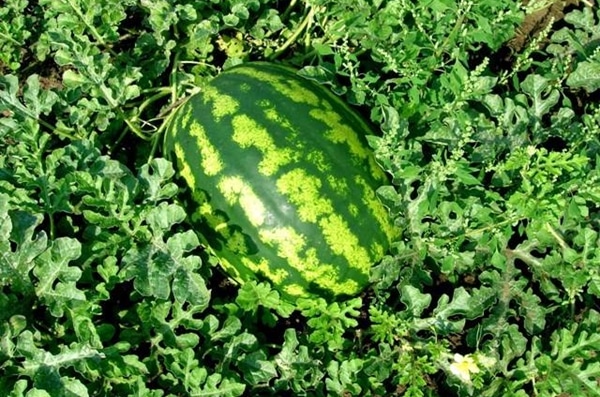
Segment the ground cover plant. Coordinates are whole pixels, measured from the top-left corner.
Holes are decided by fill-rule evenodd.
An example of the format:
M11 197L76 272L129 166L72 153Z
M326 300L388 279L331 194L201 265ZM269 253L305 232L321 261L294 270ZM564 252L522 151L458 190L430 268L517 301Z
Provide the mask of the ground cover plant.
M600 243L599 233L600 171L600 11L595 1L399 0L225 1L7 0L0 5L0 391L1 396L475 396L600 396ZM372 286L360 296L334 302L317 299L285 302L269 283L248 283L241 287L229 282L200 243L200 232L191 227L173 165L160 152L161 125L172 109L220 70L252 59L284 62L332 90L371 120L378 134L368 140L391 182L378 190L401 234L386 257L371 271Z

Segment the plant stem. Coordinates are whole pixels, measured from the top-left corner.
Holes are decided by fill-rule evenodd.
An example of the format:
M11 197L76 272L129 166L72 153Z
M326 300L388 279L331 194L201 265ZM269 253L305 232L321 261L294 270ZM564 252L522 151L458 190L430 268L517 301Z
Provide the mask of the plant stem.
M297 2L297 0L291 0L289 4L283 14L281 18L282 20L286 20L291 12L292 8L293 9Z
M291 36L272 54L268 58L269 60L273 60L277 58L289 48L309 25L313 18L316 10L314 6L308 6L310 7L307 14Z
M109 51L110 54L116 57L117 55L107 44L102 37L98 31L94 26L89 24L85 17L80 7L71 0L66 0L66 2L85 25L92 35L97 42Z
M6 40L19 47L21 47L23 44L19 42L9 35L3 34L5 33L0 32L0 37Z
M459 16L455 25L442 44L436 52L436 58L439 58L445 50L448 45L451 44L451 41L454 41L459 31L463 24L465 19L465 15L470 11L472 4L468 3L466 9L463 9Z
M36 121L39 125L48 130L61 136L72 140L76 140L77 138L76 136L71 134L70 132L59 127L53 125L49 123L37 116L33 114L24 106L16 106L11 103L7 104L12 108L14 112L19 113L25 117Z

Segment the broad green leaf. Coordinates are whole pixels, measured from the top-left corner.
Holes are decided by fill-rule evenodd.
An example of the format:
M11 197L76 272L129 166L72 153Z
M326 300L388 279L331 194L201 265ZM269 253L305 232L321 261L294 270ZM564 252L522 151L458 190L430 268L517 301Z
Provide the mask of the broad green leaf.
M236 317L228 317L225 321L222 328L215 332L211 332L210 336L212 341L225 340L229 339L239 332L242 328L241 321Z
M372 306L369 310L370 319L372 323L370 327L369 332L375 342L384 342L390 345L393 345L407 336L410 331L410 322L403 317L405 317L404 313L395 313L385 309Z
M599 396L600 392L597 387L597 380L600 373L600 364L594 359L590 357L590 351L595 352L600 346L600 336L595 332L590 334L585 330L578 330L579 326L574 326L570 329L561 328L552 334L552 349L550 354L540 352L536 360L536 366L539 371L546 374L541 382L535 385L536 390L543 392L551 391L556 392L565 392L577 397L592 396Z
M223 377L222 375L215 373L208 376L205 384L201 387L190 391L189 395L193 397L235 397L243 395L246 388L246 385L235 380Z
M531 106L530 110L537 118L539 120L551 110L553 106L557 104L560 97L559 91L550 85L550 81L542 76L536 74L532 74L527 76L521 85L522 89L530 98L531 102Z
M481 182L472 173L477 170L469 166L464 162L460 162L457 167L455 171L456 179L460 182L468 186L472 186L481 185Z
M169 237L166 243L167 248L172 256L179 258L186 253L198 248L200 244L198 237L193 230L188 230L184 232L177 233ZM189 270L196 270L200 265L200 258L193 256L189 258L195 258L193 262L189 263L190 267ZM171 209L172 213L171 215L179 214L183 209L177 206L176 209ZM175 224L174 222L171 226Z
M247 332L243 332L233 336L229 341L224 344L225 355L224 357L226 362L232 361L236 359L240 356L242 352L248 352L255 349L257 344L257 340L256 336Z
M583 88L587 93L591 93L599 89L600 89L600 60L594 60L592 61L583 61L577 64L577 66L573 72L569 75L566 81L571 88L578 89Z
M166 1L162 1L152 2L148 0L141 0L141 6L147 9L150 13L148 21L153 31L154 38L155 38L158 45L163 46L165 43L165 37L164 33L166 32L177 22L178 14L174 12L172 4Z
M179 302L188 302L196 306L207 307L210 299L210 292L207 288L204 280L201 275L181 267L176 270L174 275L172 288L175 299Z
M178 189L177 185L170 181L175 174L172 164L166 160L161 158L153 158L149 164L145 164L141 167L139 178L146 191L146 200L153 202L164 199L168 199L172 197L177 193Z
M94 348L101 349L103 348L101 340L95 325L90 317L83 315L73 315L73 320L75 325L74 330L80 343L84 343Z
M600 297L600 274L592 274L590 277L588 285L588 292L591 294L597 296L595 297Z
M310 317L306 323L312 330L309 340L319 346L325 345L331 350L336 350L341 348L345 341L342 335L350 328L355 327L358 323L355 318L361 313L357 310L362 306L362 302L360 298L351 299L340 303L336 302L329 304L321 297L315 300L307 299L300 299L297 303L303 314Z
M22 397L24 396L24 392L29 388L28 381L25 379L19 379L21 380L17 380L12 390L9 395L7 389L6 394L6 395L10 397ZM30 392L31 394L31 389Z
M416 318L420 317L423 312L430 304L432 299L430 294L425 294L421 293L418 289L410 285L402 286L401 295L401 300L406 306L407 310L412 316Z
M52 107L58 100L58 96L54 91L40 89L40 77L34 74L29 76L26 81L25 87L23 91L23 100L30 112L37 117L43 114L47 114L51 111Z
M81 86L85 83L92 84L85 77L73 70L69 69L64 72L62 77L64 86L71 89Z
M71 396L76 397L74 396L81 397L88 397L89 395L87 387L80 380L76 378L68 377L62 377L61 380L63 384L64 388L64 393Z
M494 343L495 347L501 349L499 352L499 360L506 371L510 366L513 360L522 356L525 352L527 348L528 340L519 330L517 324L510 324L499 337L499 343Z
M169 229L176 224L182 222L187 215L181 206L174 204L169 204L165 202L161 202L158 206L151 209L146 218L147 221L151 229L157 234L159 234Z
M13 292L30 293L33 288L29 273L35 266L34 260L47 249L47 235L42 231L34 235L36 229L42 221L42 216L20 211L9 211L9 201L7 195L0 195L0 249L3 253L0 262L0 285L9 285ZM11 242L17 246L15 251L11 246Z
M163 233L171 228L175 222L180 222L185 215L180 206L166 204L150 210L148 217L150 223L154 223L155 236L151 244L146 243L130 248L123 257L123 262L126 266L121 271L122 276L128 279L134 279L134 286L143 296L154 296L161 299L168 299L174 287L177 300L183 301L187 300L202 306L208 302L209 294L201 276L194 274L201 266L201 259L196 256L182 256L187 252L197 248L200 243L195 233L191 231L176 234L168 238L167 242L163 242Z
M446 334L460 332L464 327L467 319L471 320L483 315L495 299L495 295L490 289L486 288L480 290L476 290L470 295L462 286L454 290L452 300L445 294L441 296L431 318L427 319L415 319L415 326L421 329L426 329L430 327L434 327L442 334Z
M68 266L70 262L80 257L81 253L81 245L77 240L69 238L63 237L52 241L51 245L41 254L35 259L36 265L33 270L34 275L38 278L35 289L36 295L45 301L50 308L52 315L56 317L62 317L64 312L64 307L74 306L87 300L84 292L77 288L76 283L81 278L81 271L78 267L72 266Z
M175 337L175 346L179 349L196 348L199 343L199 337L197 333L178 333Z
M26 67L22 65L23 59L21 49L25 46L28 39L30 39L32 33L30 24L36 20L26 12L28 4L26 1L17 0L13 1L5 1L0 9L0 62L11 70L16 71L21 67Z
M36 389L38 388L32 388L34 389L30 389L25 395L25 397L52 397L51 393L50 395L46 390Z
M101 359L105 356L100 351L85 344L73 344L69 347L63 346L56 353L52 353L36 346L33 334L28 330L21 333L17 340L16 352L24 359L23 366L23 372L32 378L44 371L50 371L48 379L41 378L43 382L50 381L52 377L59 376L59 369L75 366L82 361L89 359Z
M593 12L595 8L591 7L585 7L582 9L576 9L572 11L565 16L566 21L572 24L576 27L590 32L591 33L600 33L600 28L595 17ZM598 10L596 8L596 15L598 14Z
M550 310L545 309L541 303L541 299L536 295L535 295L531 289L528 289L520 293L517 298L520 304L519 311L523 315L525 328L530 335L536 334L545 329L546 321L546 316Z
M163 390L153 390L148 388L146 379L140 377L136 379L136 381L132 383L130 397L162 397L165 395Z
M19 82L17 77L13 75L0 76L0 110L6 110L17 114L23 119L36 120L42 114L47 114L59 97L53 91L40 91L39 75L32 74L27 78L23 93L23 102L18 98L19 88Z
M193 348L186 348L177 352L174 356L174 361L169 366L170 372L179 379L182 383L186 391L198 389L205 381L207 377L207 370L204 368L199 366L199 361L195 356Z
M286 329L283 336L284 340L280 352L275 355L274 360L277 370L279 374L279 378L275 379L275 384L285 390L291 386L292 390L302 391L306 385L310 386L321 382L322 371L312 357L306 345L301 344L294 329Z
M103 371L107 378L122 379L130 378L131 379L146 379L149 375L149 371L147 365L141 362L139 355L127 354L115 351L118 349L109 352L105 348L106 356L105 360L106 367Z
M248 354L239 362L239 366L244 374L244 379L248 381L250 385L256 385L267 384L278 375L276 368L274 363L267 359L266 355L262 349Z
M130 270L126 277L129 278L134 277L134 286L139 293L145 296L153 296L159 299L166 300L169 298L171 290L171 283L169 282L173 273L175 266L171 258L163 252L155 252L152 246L147 245L140 249L133 248L127 252L123 260L128 265L127 270Z
M270 285L266 283L258 283L255 281L251 281L247 283L244 283L238 292L236 302L243 310L247 311L256 312L261 306L275 311L283 317L289 317L295 308L292 304L280 299L280 294L276 291L271 289Z
M247 311L256 311L260 305L269 308L274 308L279 302L279 294L275 291L266 283L257 283L256 281L252 281L244 284L239 290L236 302L241 308Z
M360 395L362 390L356 381L357 374L362 370L363 364L362 360L358 359L353 359L351 360L340 362L334 360L330 362L327 368L328 377L326 378L325 382L328 392L337 395L343 395L347 393L354 395Z

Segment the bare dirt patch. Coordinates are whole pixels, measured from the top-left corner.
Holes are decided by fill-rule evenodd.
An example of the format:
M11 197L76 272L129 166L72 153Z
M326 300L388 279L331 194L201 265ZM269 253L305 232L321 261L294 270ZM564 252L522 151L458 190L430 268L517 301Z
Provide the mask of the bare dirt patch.
M594 6L595 0L556 0L536 10L532 13L527 15L519 28L515 32L515 36L507 43L507 47L511 50L510 53L517 53L527 46L529 42L547 28L550 23L554 24L563 19L566 12L569 8L583 6ZM523 3L526 7L531 3L535 2L539 3L539 1L524 0Z

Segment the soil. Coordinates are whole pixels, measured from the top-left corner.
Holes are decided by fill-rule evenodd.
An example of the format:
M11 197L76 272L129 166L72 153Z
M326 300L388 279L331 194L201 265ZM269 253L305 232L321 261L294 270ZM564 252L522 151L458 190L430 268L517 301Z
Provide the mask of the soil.
M544 7L526 16L520 27L516 29L515 36L507 43L507 47L511 50L511 54L518 53L534 38L547 28L550 23L554 24L563 19L564 15L570 9L581 5L593 7L596 0L556 0ZM529 0L524 0L523 3L525 6L532 2Z
M485 57L489 57L492 61L490 67L495 74L512 70L519 54L526 50L533 42L537 38L551 25L551 30L545 34L545 38L539 40L538 49L543 50L546 45L550 43L548 38L553 33L568 24L563 20L565 15L575 9L582 9L588 7L594 7L598 4L598 0L556 0L552 1L538 0L523 0L522 3L526 6L532 3L549 3L543 7L539 6L537 11L527 15L519 27L515 29L514 36L499 49L492 53L481 52L473 55L472 64L477 64ZM578 114L584 111L586 103L600 100L600 92L590 94L583 90L575 90L571 91L567 89L565 93L573 105L573 110Z

